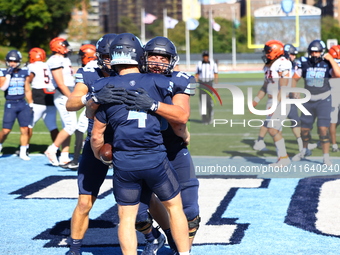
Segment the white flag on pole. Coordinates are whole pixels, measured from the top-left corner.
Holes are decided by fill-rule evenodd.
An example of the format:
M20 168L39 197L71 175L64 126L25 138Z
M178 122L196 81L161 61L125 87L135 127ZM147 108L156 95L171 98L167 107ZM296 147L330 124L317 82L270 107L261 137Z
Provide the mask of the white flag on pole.
M221 28L221 26L217 23L213 20L215 19L212 19L212 27L215 31L219 32Z
M199 21L195 19L191 18L189 18L186 23L187 23L187 29L190 30L195 30L199 25Z
M156 21L157 17L149 13L146 13L143 20L143 23L148 24L152 24L154 21L155 19Z
M175 28L175 27L179 21L170 17L167 16L165 21L165 25L167 29L171 29Z

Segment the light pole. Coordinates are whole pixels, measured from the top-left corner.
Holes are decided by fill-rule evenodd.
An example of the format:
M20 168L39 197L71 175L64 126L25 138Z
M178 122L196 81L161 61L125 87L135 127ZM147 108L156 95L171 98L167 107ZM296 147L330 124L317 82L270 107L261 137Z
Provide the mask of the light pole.
M236 44L235 27L235 6L231 6L232 14L232 20L233 18L232 27L232 64L234 70L236 67Z

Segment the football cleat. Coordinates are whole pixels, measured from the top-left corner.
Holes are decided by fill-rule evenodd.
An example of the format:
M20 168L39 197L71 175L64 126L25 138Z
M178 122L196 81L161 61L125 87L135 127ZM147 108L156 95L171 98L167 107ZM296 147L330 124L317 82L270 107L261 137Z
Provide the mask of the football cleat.
M30 157L29 157L25 154L18 156L23 160L27 161L30 160Z
M307 148L310 150L312 150L318 147L318 144L316 143L309 143Z
M306 150L304 154L301 152L295 155L292 159L292 161L299 161L303 159L308 156L311 156L312 154L311 150L307 149Z
M339 150L339 149L337 144L333 144L332 147L332 152L338 152Z
M68 251L68 253L67 251L65 255L81 255L81 253L76 251Z
M257 151L268 151L268 148L267 150L266 145L263 140L255 140L254 143L253 149Z
M79 166L79 163L76 163L72 161L70 162L66 163L68 164L61 165L59 166L65 169L77 170Z
M328 158L323 158L323 164L328 165L326 166L331 166L332 164L331 160Z
M283 157L279 157L278 161L275 163L270 164L269 166L275 167L276 166L281 167L289 165L291 162L288 156L288 155Z
M58 166L59 164L58 160L57 159L57 155L55 154L57 154L52 148L51 150L51 146L50 145L44 153L45 155L48 159L50 163L54 166Z
M156 255L158 250L164 246L165 240L165 236L162 234L160 234L160 236L152 242L146 242L145 248L141 254L142 255Z

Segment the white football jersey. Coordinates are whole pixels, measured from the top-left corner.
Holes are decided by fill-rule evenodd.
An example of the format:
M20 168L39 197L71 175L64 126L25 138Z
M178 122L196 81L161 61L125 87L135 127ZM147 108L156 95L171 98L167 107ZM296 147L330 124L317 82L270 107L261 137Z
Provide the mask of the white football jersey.
M268 83L267 90L267 94L269 95L273 95L275 88L278 92L280 88L279 83L279 78L281 78L279 74L281 72L289 72L289 77L286 78L291 78L293 74L292 69L292 65L291 61L282 56L273 62L271 66L266 66L264 67L265 79ZM288 86L292 86L290 81ZM276 97L276 92L275 95Z
M53 55L48 59L47 63L51 71L52 71L55 69L62 68L64 82L67 87L74 87L75 85L75 79L73 73L73 71L70 59L61 55ZM57 85L53 79L54 86L57 87Z
M31 83L32 88L37 89L41 89L45 88L50 90L54 90L55 88L53 84L53 80L51 72L46 62L38 61L37 62L31 63L27 66L29 73L34 73L34 77Z

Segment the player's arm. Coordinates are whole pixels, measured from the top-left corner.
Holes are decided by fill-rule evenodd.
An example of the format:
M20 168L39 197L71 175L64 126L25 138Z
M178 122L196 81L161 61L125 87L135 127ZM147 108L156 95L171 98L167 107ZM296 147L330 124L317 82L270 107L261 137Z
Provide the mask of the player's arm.
M6 76L1 76L0 79L0 88L2 91L6 91L8 88L10 83L11 77L11 75L9 74L4 75Z
M268 81L264 81L263 85L262 86L253 100L252 105L253 103L253 107L256 107L259 102L264 98L267 93L266 90L267 92Z
M181 137L186 145L188 145L190 141L190 134L187 128L186 124L182 124L174 123L169 122L174 132L177 136Z
M168 122L178 124L182 124L182 125L186 124L189 118L190 112L190 96L186 94L175 94L172 99L173 105L168 104L161 102L159 104L159 108L154 112L165 118Z
M79 110L85 106L87 102L87 98L88 88L84 83L78 82L75 87L73 91L68 98L67 102L66 103L66 109L69 111L75 111Z
M325 60L329 61L332 67L332 71L331 72L332 78L340 78L340 67L336 61L334 59L331 54L327 53L323 56Z
M67 86L65 85L63 75L62 68L57 68L59 69L55 69L51 70L53 77L58 87L63 94L64 95L68 97L69 97L71 93Z
M104 144L104 133L107 124L105 123L100 122L96 117L94 117L94 121L93 128L91 134L91 147L93 151L94 155L97 159L100 159L99 153L100 149Z
M31 84L33 80L35 76L36 75L32 72L31 71L28 77L29 84L30 82Z
M29 77L28 75L25 80L24 91L25 89L25 96L28 103L31 104L33 103L32 91L30 86Z

